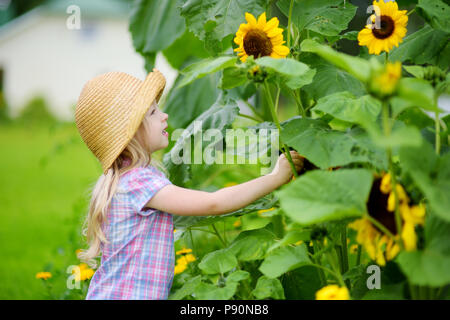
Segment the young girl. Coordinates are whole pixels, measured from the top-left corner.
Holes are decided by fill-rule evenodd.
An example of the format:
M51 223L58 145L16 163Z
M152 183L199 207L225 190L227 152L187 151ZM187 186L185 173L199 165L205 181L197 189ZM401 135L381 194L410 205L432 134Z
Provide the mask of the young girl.
M220 215L240 209L271 192L292 179L291 167L285 156L281 155L271 173L238 185L221 189L215 192L208 192L186 189L174 185L168 180L159 164L151 157L152 153L168 146L167 115L158 108L159 99L165 86L165 78L158 70L154 69L143 81L121 72L112 72L98 76L87 82L80 95L75 112L76 125L84 142L101 163L104 173L99 179L93 189L84 231L90 247L80 252L78 257L96 268L94 258L101 254L101 263L92 278L86 299L167 299L174 275L174 244L172 215L199 216ZM291 151L293 161L298 172L302 166L302 158L296 151Z

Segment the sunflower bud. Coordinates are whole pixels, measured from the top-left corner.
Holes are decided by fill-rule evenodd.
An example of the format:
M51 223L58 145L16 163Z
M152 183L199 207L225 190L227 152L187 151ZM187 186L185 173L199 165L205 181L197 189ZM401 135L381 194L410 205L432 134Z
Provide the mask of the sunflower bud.
M247 77L248 79L257 83L263 83L267 76L267 72L261 69L258 65L254 65L248 70Z

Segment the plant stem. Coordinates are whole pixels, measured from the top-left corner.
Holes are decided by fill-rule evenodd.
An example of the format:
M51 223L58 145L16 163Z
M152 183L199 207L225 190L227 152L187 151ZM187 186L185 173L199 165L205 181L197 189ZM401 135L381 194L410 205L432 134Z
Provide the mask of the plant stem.
M263 116L259 113L258 112L255 107L252 106L248 101L244 100L243 101L249 108L250 109L251 109L255 116L259 118L260 119L262 120L260 121L264 121Z
M326 271L336 278L336 279L342 287L344 287L346 286L342 278L339 273L337 273L334 271L321 265L312 263L311 265L320 269L322 269Z
M347 244L347 233L346 226L344 225L341 231L341 243L342 247L341 251L342 261L342 274L344 274L348 271L349 267L348 259Z
M358 244L357 251L356 265L360 265L361 260L362 246Z
M191 228L187 229L189 230L189 234L191 243L192 250L194 255L196 255L196 252L194 242Z
M388 52L385 52L385 64L386 66L389 60L389 56Z
M414 12L415 12L415 8L413 8L413 9L409 11L406 15L408 16Z
M436 153L439 157L440 153L440 130L439 117L439 113L437 112L435 112L435 147Z
M391 147L389 145L386 149L387 157L388 157L389 171L391 178L391 184L395 199L395 219L397 232L398 236L402 234L402 222L399 210L399 200L396 187L397 183L395 174L393 166L392 153ZM383 122L383 129L386 140L389 140L391 132L391 129L389 115L389 104L385 99L382 103L382 107L383 113L382 112ZM398 243L401 249L403 249L403 242L398 238Z
M278 129L280 134L281 134L281 128L275 109L270 91L269 84L268 86L267 80L264 80L264 86L267 100L269 104L269 107L271 112L272 118ZM298 174L293 163L288 147L283 143L281 143L282 147L284 150L285 155L289 162L291 166L293 173L295 177L298 177Z
M221 236L216 227L215 226L214 222L212 225L211 223L212 228L213 228L215 233L224 246L225 247L227 247L227 244Z
M277 113L279 101L280 93L281 89L278 85L277 93L276 96L274 110L275 108L275 113Z
M385 227L379 222L375 219L369 215L366 215L366 219L367 217L371 222L373 224L384 233L395 240L395 236Z
M303 118L306 118L306 112L301 101L300 94L297 90L293 90L295 100L298 110L299 115L302 115Z
M237 114L241 117L247 118L253 120L257 122L261 122L262 121L252 116L240 113Z
M319 268L319 279L320 277L322 287L326 285L327 284L326 279L326 277L324 273L323 269ZM319 252L320 252L319 244L315 241L313 241L313 247L314 255ZM312 259L313 263L317 264L319 263L316 263L316 260L313 256ZM320 260L320 257L317 258Z
M291 31L291 20L293 4L294 1L292 0L290 0L290 4L289 8L288 19L287 38L287 47L290 49Z

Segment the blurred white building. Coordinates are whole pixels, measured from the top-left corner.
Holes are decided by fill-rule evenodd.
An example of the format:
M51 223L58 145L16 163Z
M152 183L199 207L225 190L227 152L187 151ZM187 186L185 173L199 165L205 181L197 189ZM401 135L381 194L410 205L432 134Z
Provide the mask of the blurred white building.
M36 96L44 97L51 112L59 119L69 121L74 119L74 107L83 86L88 80L99 74L111 71L123 71L141 79L145 78L144 60L133 48L131 36L128 30L130 6L126 2L117 0L57 0L41 6L13 20L0 28L0 86L9 107L9 112L12 117L17 117L26 103ZM157 56L156 67L167 77L166 93L173 83L176 73L161 55Z

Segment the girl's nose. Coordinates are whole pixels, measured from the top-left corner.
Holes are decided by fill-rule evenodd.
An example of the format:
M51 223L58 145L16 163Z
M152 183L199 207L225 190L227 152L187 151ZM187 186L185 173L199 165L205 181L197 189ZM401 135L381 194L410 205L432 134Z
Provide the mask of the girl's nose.
M163 121L166 121L168 118L168 114L163 112Z

